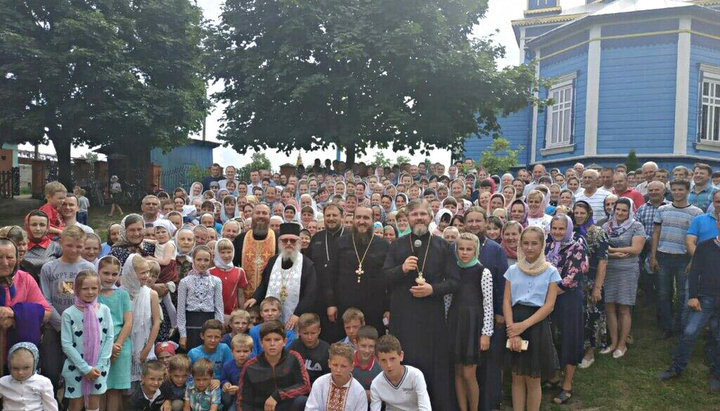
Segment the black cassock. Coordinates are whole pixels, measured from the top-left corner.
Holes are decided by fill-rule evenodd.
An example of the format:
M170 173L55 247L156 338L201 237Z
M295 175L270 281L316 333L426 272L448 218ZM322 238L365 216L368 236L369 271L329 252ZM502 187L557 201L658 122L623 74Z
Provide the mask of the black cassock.
M336 253L330 262L331 284L322 290L323 296L327 306L338 306L338 322L342 323L341 317L346 309L353 307L360 309L365 317L366 324L374 326L378 331L380 335L384 334L384 326L382 322L383 313L389 309L389 302L387 298L385 275L383 271L383 266L389 247L389 243L381 237L374 236L362 265L363 272L362 276L357 276L358 261L353 244L352 234L345 234L336 240ZM368 245L362 244L356 237L357 251L361 259Z
M438 236L433 235L423 272L424 279L433 287L433 294L424 298L413 297L409 290L416 285L417 271L411 271L406 274L402 272L402 265L406 258L412 255L418 256L418 268L422 267L430 235L421 236L422 246L411 252L411 245L418 237L410 234L395 241L390 247L384 266L384 270L390 295L390 332L400 340L404 353L404 363L417 367L424 373L433 409L440 410L450 410L453 404L450 380L452 376L449 351L447 322L445 318L443 295L456 291L459 283L459 268L451 245Z
M317 286L316 279L316 274L313 262L308 258L303 258L299 298L299 301L294 311L294 315L299 316L308 312L312 312L315 306ZM254 293L253 297L259 305L266 296L273 267L279 255L276 255L270 258L262 274L262 279ZM283 260L281 264L283 269L288 269L292 266L292 262L288 260Z

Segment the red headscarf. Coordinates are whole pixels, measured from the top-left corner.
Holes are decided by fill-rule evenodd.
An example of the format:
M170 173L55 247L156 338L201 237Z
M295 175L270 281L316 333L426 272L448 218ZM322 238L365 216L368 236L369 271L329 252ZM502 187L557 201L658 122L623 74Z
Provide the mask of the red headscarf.
M32 233L29 227L29 220L31 213L28 213L25 218L25 230L28 235L28 240L27 249L29 250L35 247L40 247L46 250L52 241L48 234L47 229L42 238L36 239L32 237ZM45 217L49 225L49 219L44 212ZM40 216L36 214L32 216Z

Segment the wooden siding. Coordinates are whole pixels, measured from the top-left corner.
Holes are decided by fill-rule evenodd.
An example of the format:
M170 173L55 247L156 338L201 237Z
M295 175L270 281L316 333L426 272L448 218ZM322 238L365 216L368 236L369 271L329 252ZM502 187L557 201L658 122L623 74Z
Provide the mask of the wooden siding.
M694 143L698 140L699 132L699 112L701 103L700 98L701 77L700 64L707 64L715 66L720 66L720 44L715 48L708 48L695 42L697 36L693 35L693 43L691 47L690 70L690 74L688 130L687 153L689 154L715 156L720 156L718 152L703 150L697 150Z
M528 107L499 120L502 130L502 137L509 141L512 149L518 149L519 146L524 146L518 155L518 164L527 164L530 147L530 123L532 119L532 109ZM476 161L480 160L481 152L489 148L492 142L492 137L488 136L484 136L480 138L474 136L467 139L465 143L465 157L469 157Z
M637 47L606 47L604 41L601 58L600 93L598 112L598 154L612 154L627 153L630 141L638 154L661 153L673 153L677 50L677 43L656 44Z
M165 170L183 166L187 166L196 164L204 168L208 167L213 163L212 147L208 146L199 146L191 143L190 145L178 147L165 154L160 149L156 148L151 151L151 162L160 166Z

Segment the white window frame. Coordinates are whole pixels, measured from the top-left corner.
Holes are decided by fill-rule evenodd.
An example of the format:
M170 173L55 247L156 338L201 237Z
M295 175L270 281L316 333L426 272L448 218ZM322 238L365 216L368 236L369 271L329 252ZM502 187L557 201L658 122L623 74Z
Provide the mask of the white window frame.
M576 90L575 91L577 73L571 73L557 79L555 83L548 89L548 98L553 98L554 102L553 106L548 106L546 112L546 121L545 144L546 149L571 146L572 144L574 132L574 110ZM558 127L552 127L555 123ZM562 98L554 98L557 96Z
M716 122L720 122L720 67L701 64L701 80L699 93L700 95L700 103L698 121L698 130L699 142L717 145L720 145L720 129L715 130L713 126ZM708 107L707 111L708 115L704 116L704 107ZM708 84L708 94L705 93L705 85Z

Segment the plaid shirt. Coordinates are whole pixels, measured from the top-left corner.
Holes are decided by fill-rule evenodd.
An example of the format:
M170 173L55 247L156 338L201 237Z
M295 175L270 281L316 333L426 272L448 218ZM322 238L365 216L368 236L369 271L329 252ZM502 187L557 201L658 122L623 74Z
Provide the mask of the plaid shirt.
M652 203L648 202L639 207L635 215L635 219L641 222L645 229L647 239L648 238L652 237L655 226L654 220L656 212L660 206L667 204L670 202L664 201L656 207Z
M691 188L688 198L688 202L693 205L699 208L704 212L707 212L709 206L712 202L712 198L715 192L718 191L718 188L713 186L711 182L708 182L704 188L700 192L696 192L694 188L695 187Z

